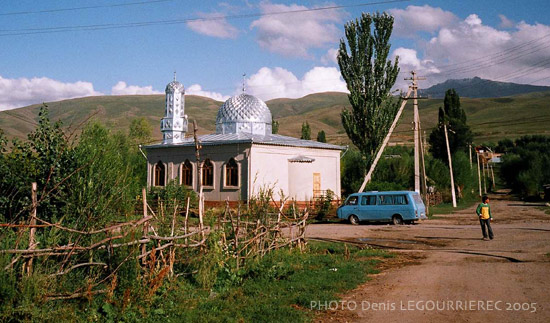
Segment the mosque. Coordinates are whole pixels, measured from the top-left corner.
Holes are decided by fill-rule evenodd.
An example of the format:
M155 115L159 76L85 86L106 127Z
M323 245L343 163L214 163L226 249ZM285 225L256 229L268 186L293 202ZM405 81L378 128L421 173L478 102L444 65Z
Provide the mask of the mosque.
M160 124L163 139L161 143L145 146L147 158L147 178L148 186L163 186L173 180L198 192L201 184L206 202L239 201L247 201L263 188L273 188L274 199L279 200L281 194L298 202L308 202L329 190L335 193L337 199L341 196L340 171L340 155L344 147L330 144L284 136L272 133L272 116L269 108L263 101L244 92L228 99L218 110L216 121L216 133L197 137L201 145L199 162L196 157L195 142L192 134L186 136L188 129L188 117L185 113L185 88L175 78L165 88L165 115ZM198 178L198 165L202 166L202 179Z

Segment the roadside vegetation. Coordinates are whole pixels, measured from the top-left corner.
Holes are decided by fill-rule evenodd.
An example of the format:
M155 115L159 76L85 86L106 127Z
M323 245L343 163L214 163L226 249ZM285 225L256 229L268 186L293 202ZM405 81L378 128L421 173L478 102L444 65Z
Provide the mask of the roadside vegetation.
M211 229L202 245L192 248L174 249L173 259L169 251L155 253L155 242L145 242L151 252L143 259L138 258L142 249L131 241L142 236L142 229L123 229L88 236L79 233L95 231L123 222L141 220L141 190L145 183L145 161L137 147L138 143L148 140L150 132L145 121L137 119L126 133L113 133L97 122L87 125L78 138L63 131L61 125L50 121L47 108L42 107L37 128L28 136L28 140L8 142L4 136L0 136L0 222L7 225L0 228L0 321L81 321L102 322L167 321L268 321L276 318L281 321L310 321L316 312L309 307L311 301L338 299L338 295L366 281L380 260L391 255L383 251L367 250L338 243L312 242L265 249L245 259L235 256L233 218L220 225L223 209L207 210L204 222ZM31 182L37 182L37 216L40 220L34 239L38 249L76 245L82 246L98 244L120 233L122 239L102 249L79 252L35 256L31 270L27 269L29 257L3 251L27 249L30 241L28 225L32 208ZM157 209L156 236L170 236L171 215L176 213L175 203L183 204L189 198L191 210L196 207L196 195L180 186L171 183L164 188L151 190L147 194L149 199L161 203L163 209ZM241 221L256 223L269 220L275 210L268 206L269 196L260 196L241 210ZM329 213L331 196L329 192L324 203L318 203L317 214ZM198 227L198 219L190 218L189 225ZM216 226L224 226L230 230L218 230Z

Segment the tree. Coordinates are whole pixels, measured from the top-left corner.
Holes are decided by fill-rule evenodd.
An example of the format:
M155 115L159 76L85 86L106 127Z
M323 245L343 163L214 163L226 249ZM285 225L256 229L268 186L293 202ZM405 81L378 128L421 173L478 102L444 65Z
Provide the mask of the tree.
M308 122L306 120L306 122L302 124L301 135L301 139L306 140L311 140L311 129Z
M438 127L433 130L429 137L430 151L434 157L446 162L448 158L447 155L444 128L443 126L446 122L447 125L449 141L449 146L452 154L460 150L465 151L468 146L472 141L473 135L469 127L466 122L467 120L465 112L461 107L459 95L453 88L446 91L444 102L444 108L439 107Z
M388 59L391 46L389 42L393 27L393 17L385 13L372 15L363 13L360 19L348 22L345 26L346 40L341 38L338 58L338 62L342 76L346 82L349 93L348 97L352 110L344 109L341 115L342 123L347 135L363 156L365 161L365 171L369 168L395 117L401 100L391 97L391 88L395 83L399 70L397 56L394 62ZM374 31L370 26L374 24Z
M272 120L272 133L274 134L278 134L279 126L279 122L275 120Z
M144 116L139 118L133 119L130 125L129 130L129 137L134 140L140 143L144 143L148 142L151 138L152 134L152 127Z
M322 130L318 132L317 139L318 142L326 143L326 135L324 131L325 130Z

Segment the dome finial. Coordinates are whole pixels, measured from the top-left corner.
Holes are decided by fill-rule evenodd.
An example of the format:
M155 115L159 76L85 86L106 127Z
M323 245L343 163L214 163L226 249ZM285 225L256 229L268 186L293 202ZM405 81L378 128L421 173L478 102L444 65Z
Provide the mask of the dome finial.
M173 80L175 83L176 79L176 71L174 71L174 76Z
M245 81L246 73L243 73L242 88L242 92L245 93Z

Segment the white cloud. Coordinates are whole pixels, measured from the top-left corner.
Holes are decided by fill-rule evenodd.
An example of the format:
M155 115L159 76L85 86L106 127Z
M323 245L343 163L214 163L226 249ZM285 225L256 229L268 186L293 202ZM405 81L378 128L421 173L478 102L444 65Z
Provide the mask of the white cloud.
M79 81L72 83L66 83L48 78L42 77L10 79L0 76L0 110L7 110L34 104L45 102L88 96L102 95L102 93L95 91L92 83L88 82Z
M325 55L321 57L321 62L326 65L333 64L338 64L337 58L339 50L339 49L334 48L330 48Z
M512 28L516 25L515 24L512 20L508 19L505 15L501 14L497 15L499 16L501 22L499 25L500 28L505 28L503 29Z
M392 9L388 11L395 18L394 23L393 35L400 36L409 37L414 35L417 31L431 32L435 32L442 27L451 25L459 19L451 12L442 10L441 8L435 8L428 5L420 6L415 6L411 5L404 9Z
M216 13L204 14L204 13L199 15L203 18L207 18L204 20L198 20L190 21L186 23L188 27L197 33L213 37L220 38L228 38L233 39L237 37L238 33L238 29L229 23L227 21L225 18L222 18L223 14Z
M280 67L271 68L263 67L254 74L246 81L247 85L247 92L256 96L264 100L269 100L275 98L298 98L312 93L332 91L347 92L346 85L342 79L338 70L333 67L315 67L305 73L302 79L298 79L292 72Z
M421 36L416 42L415 49L399 48L394 51L393 55L399 55L402 74L398 79L399 84L404 85L402 78L413 69L428 79L420 84L424 88L448 79L456 79L469 78L476 76L483 78L506 82L529 83L547 86L550 82L550 70L547 66L550 55L550 26L541 24L530 24L523 22L516 24L510 30L510 21L501 16L501 26L506 24L506 30L484 24L481 18L475 14L471 14L463 20L459 20L446 24L433 24L434 29L430 30L434 36L429 40L423 40L421 32L415 36ZM429 28L420 26L417 30L410 30L410 35L418 31L428 31ZM430 7L424 6L430 11Z
M194 95L206 97L219 101L226 101L230 97L216 92L206 91L202 89L201 85L197 84L194 84L192 85L186 89L186 94L190 95Z
M163 92L153 90L152 86L146 86L142 87L134 85L127 85L125 81L120 81L112 87L111 92L112 95L143 95L158 94L162 94Z
M273 4L265 2L260 4L261 10L266 15L252 22L251 29L257 28L257 40L261 47L270 51L287 56L306 57L310 56L308 52L309 48L322 48L328 43L332 43L337 41L339 37L341 28L340 23L344 17L344 12L337 10L303 11L308 9L307 7L294 4L290 5L278 4ZM284 11L302 11L295 14L290 13L284 14L272 14Z

